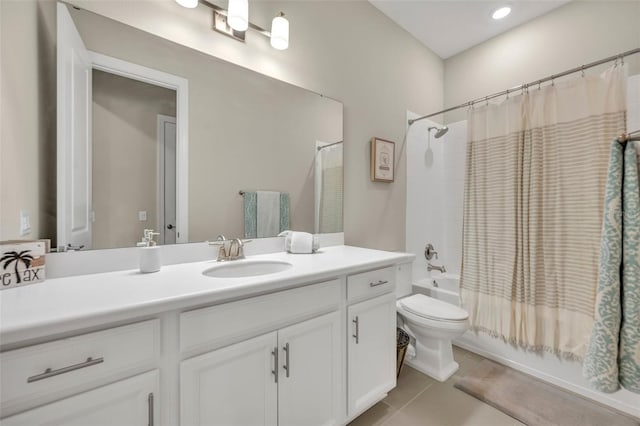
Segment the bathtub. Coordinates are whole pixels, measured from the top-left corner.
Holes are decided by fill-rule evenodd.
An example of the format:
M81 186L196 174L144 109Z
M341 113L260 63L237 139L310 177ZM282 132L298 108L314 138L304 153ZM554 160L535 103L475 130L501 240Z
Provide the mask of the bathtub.
M450 273L445 273L443 274L432 274L431 276L413 282L412 288L413 294L423 294L445 302L460 306L459 287L460 279L459 275Z

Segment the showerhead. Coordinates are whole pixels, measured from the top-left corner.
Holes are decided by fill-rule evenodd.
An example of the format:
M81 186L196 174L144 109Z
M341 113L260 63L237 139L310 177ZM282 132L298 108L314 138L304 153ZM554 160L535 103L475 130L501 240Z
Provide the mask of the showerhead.
M428 128L428 132L429 132L434 129L436 130L435 137L435 138L439 138L441 137L449 131L447 130L449 130L447 126L444 126L440 128L434 126Z

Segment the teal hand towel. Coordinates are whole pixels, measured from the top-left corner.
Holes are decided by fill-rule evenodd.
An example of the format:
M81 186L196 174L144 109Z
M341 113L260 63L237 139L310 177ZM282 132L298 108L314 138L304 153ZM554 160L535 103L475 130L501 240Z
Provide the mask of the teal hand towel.
M627 390L640 393L640 188L638 180L638 165L635 148L633 142L627 142L625 150L624 163L623 189L622 193L623 203L622 267L621 292L622 315L620 328L619 379L620 384Z
M244 191L244 238L257 238L257 192Z
M615 140L612 144L608 170L608 175L605 192L605 202L601 240L595 315L595 320L589 344L583 362L583 375L589 384L597 390L604 392L614 392L619 388L617 363L621 317L620 294L620 269L622 254L622 201L621 197L623 164L623 146Z

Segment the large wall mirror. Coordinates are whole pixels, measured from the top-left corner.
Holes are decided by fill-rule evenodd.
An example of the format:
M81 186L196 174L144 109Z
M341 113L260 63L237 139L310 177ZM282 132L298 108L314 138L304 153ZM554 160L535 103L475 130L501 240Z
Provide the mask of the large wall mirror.
M215 239L218 234L234 237L267 237L284 227L314 233L342 232L343 180L342 142L343 138L343 107L340 102L226 62L99 15L60 3L58 7L58 25L64 25L59 8L63 7L88 54L90 94L86 112L68 112L74 117L73 128L86 117L91 141L89 147L78 144L72 127L63 138L69 149L65 178L58 172L57 236L51 245L83 245L86 250L135 246L147 227L160 231L160 243L195 242ZM77 94L71 89L68 102L78 108ZM74 47L71 69L81 62ZM64 45L58 34L58 62ZM58 94L58 109L67 108ZM280 226L270 226L274 213ZM58 122L58 140L65 125ZM53 238L49 234L37 238Z

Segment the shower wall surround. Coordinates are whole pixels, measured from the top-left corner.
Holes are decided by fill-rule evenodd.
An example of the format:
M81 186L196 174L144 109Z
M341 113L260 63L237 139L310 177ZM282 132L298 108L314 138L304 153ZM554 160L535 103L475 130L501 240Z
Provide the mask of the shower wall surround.
M433 244L438 254L438 259L433 259L431 263L445 266L448 273L460 274L462 248L462 213L466 144L466 121L448 124L449 131L439 139L435 139L432 131L430 137L427 131L428 127L441 125L426 119L414 123L408 128L407 139L407 226L406 231L407 251L416 254L413 270L414 282L428 277L427 262L423 254L427 242ZM417 114L407 111L407 119L418 118Z

